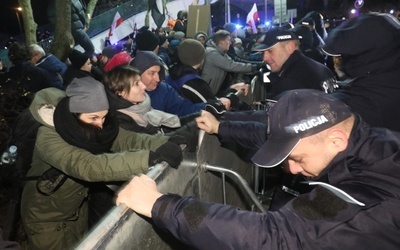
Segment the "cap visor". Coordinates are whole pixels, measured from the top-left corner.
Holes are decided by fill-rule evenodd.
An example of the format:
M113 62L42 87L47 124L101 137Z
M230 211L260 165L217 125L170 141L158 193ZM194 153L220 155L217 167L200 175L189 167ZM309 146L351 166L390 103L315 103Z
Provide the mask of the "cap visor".
M329 56L341 56L341 54L334 52L331 48L326 45L325 45L321 47L321 50L326 54Z
M252 48L252 52L264 51L269 49L275 45L278 43L276 43L270 46L263 44L259 44Z
M255 154L252 158L253 163L260 167L269 168L275 167L284 161L294 149L298 144L302 140L297 138L289 141L267 141Z

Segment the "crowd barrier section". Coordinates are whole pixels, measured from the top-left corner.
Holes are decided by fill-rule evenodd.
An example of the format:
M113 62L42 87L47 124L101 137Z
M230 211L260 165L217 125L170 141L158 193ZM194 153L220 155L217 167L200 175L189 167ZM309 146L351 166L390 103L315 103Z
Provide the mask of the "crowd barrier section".
M235 172L242 177L247 183L251 183L253 172L253 167L251 163L238 157L234 150L222 147L217 137L212 135L200 135L200 144L196 153L185 152L184 159L178 169L174 169L164 164L159 164L148 173L151 178L155 179L159 190L164 193L175 193L185 196L193 196L198 198L203 201L222 203L239 207L242 209L251 210L254 204L251 198L238 180L222 173L212 171L208 171L201 167L207 164L225 168ZM138 215L123 205L112 209L94 229L86 235L82 242L75 248L79 250L100 249L126 249L155 250L160 249L164 250L169 249L188 249L184 246L172 236L153 227L150 221Z

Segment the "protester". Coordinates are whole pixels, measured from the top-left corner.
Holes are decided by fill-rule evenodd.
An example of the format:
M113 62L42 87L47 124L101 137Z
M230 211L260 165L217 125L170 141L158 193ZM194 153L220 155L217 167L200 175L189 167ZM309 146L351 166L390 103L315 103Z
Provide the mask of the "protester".
M197 103L195 104L186 99L181 97L173 88L159 79L164 79L165 73L162 64L156 54L150 51L138 51L135 58L131 61L130 65L139 69L141 73L141 79L146 87L146 91L151 100L151 105L154 109L163 111L172 114L178 115L178 117L182 117L196 113L205 108L205 103Z
M217 96L222 96L230 89L230 85L235 84L229 79L225 81L226 76L228 72L243 73L257 73L258 66L254 64L237 62L231 59L227 54L227 52L231 43L230 33L224 30L220 30L213 35L212 40L208 41L206 49L206 55L201 76L206 82L208 82L212 90L212 93Z
M34 93L42 89L50 87L56 87L53 82L50 73L42 68L36 67L28 62L29 58L29 54L27 49L25 45L19 42L15 42L10 45L8 52L8 57L13 65L9 69L8 75L14 84L16 86L9 86L12 87L20 87L25 90L29 92Z
M186 34L187 26L188 11L182 10L177 13L177 18L173 27L173 30L177 32L182 32Z
M140 132L150 134L155 134L160 133L162 127L177 128L181 126L179 118L175 115L156 110L151 107L151 101L149 96L145 91L146 87L140 77L140 72L136 69L130 66L121 66L113 69L106 74L103 82L106 87L107 96L112 109L117 111L115 115L119 122L119 126L129 131Z
M186 36L184 32L180 31L175 31L177 32L174 32L169 43L170 43L170 50L171 50L173 54L174 52L181 42L185 40L186 38Z
M164 35L159 35L159 44L158 57L169 67L171 64L171 59L170 57L171 53L169 47L169 42L166 36Z
M65 88L71 83L74 78L80 78L87 77L89 76L94 78L94 75L91 73L92 69L92 64L90 60L90 56L86 54L74 49L70 53L68 58L71 63L67 68L66 72L65 72L63 77L64 81L64 88ZM96 79L99 80L101 79Z
M67 69L67 65L59 60L57 57L51 54L46 54L43 48L36 44L31 44L28 49L29 53L30 63L47 71L51 74L53 85L60 89L63 89L63 75Z
M164 58L159 56L160 40L159 36L158 36L153 32L147 29L145 29L149 27L145 26L140 29L140 30L136 37L136 45L137 43L136 50L136 54L140 51L150 51L155 53L158 57L161 62L165 72L168 73L168 66L167 61L164 61Z
M206 47L206 43L208 39L208 35L204 32L202 31L200 31L198 32L192 37L202 43L204 47Z
M205 52L204 46L198 41L193 39L186 39L178 46L177 51L179 61L171 66L169 71L170 75L167 78L166 82L174 88L178 93L192 102L195 103L222 102L226 110L229 110L231 106L231 101L227 98L217 98L212 92L210 86L198 75L204 62Z
M160 135L149 135L131 132L119 128L116 120L109 110L109 105L103 85L90 77L74 79L65 92L52 88L45 89L37 94L30 107L30 111L37 121L43 125L38 130L32 161L32 166L28 173L21 200L21 217L31 247L35 249L72 249L82 237L87 227L87 203L88 187L91 182L125 181L133 175L147 172L150 166L165 160L170 166L177 167L182 159L181 149L171 137Z
M118 66L123 65L129 65L129 64L132 59L130 55L130 54L125 51L123 51L114 55L108 62L104 67L104 71L107 72Z
M121 51L121 48L118 46L114 45L110 45L103 48L98 65L99 63L99 68L104 69L112 58Z
M150 218L156 227L168 232L187 245L197 249L322 249L330 248L341 249L352 249L356 246L363 249L395 249L400 243L400 235L397 225L399 218L397 211L400 207L399 196L400 161L399 163L400 136L386 129L369 127L358 115L352 114L346 105L330 95L317 90L293 90L283 96L270 111L270 122L269 139L252 159L258 165L269 168L281 163L294 174L301 174L308 177L308 181L305 185L316 185L312 191L298 196L276 212L259 213L241 210L231 206L202 202L194 198L158 192L155 182L147 176L135 177L118 195L117 204L124 204L141 214Z

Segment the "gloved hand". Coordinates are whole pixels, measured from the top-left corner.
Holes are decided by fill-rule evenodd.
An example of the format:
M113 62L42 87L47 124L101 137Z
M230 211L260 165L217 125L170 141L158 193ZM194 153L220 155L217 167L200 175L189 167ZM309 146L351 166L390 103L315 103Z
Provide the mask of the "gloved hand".
M185 131L177 131L170 133L170 137L171 136L168 141L179 145L181 144L185 144L187 147L188 152L193 152L196 150L197 142L197 136L189 132Z
M204 109L212 114L219 120L225 111L224 105L218 100L208 100L208 102L205 107Z
M162 145L158 148L157 148L155 152L151 151L150 150L149 159L149 166L152 166L163 161L167 162L171 167L177 168L181 162L183 157L182 156L182 151L178 144L168 141Z
M231 101L231 107L237 107L237 106L240 101L239 97L232 92L231 92L227 94L226 97L227 98Z

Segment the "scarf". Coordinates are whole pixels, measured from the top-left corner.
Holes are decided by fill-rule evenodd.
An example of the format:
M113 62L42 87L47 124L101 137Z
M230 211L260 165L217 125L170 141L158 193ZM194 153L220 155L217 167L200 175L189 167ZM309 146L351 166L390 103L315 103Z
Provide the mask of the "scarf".
M178 116L161 111L153 109L151 106L151 100L147 93L144 101L140 103L132 105L128 107L122 109L118 109L118 111L127 115L133 119L139 126L145 127L149 124L153 126L158 127L164 126L172 128L176 128L181 126Z
M91 126L86 126L79 122L77 116L69 111L69 97L64 97L58 104L54 112L54 125L57 132L66 142L72 145L86 150L94 154L99 154L109 152L112 145L119 131L119 127L117 121L110 112L106 116L102 129L91 128Z

